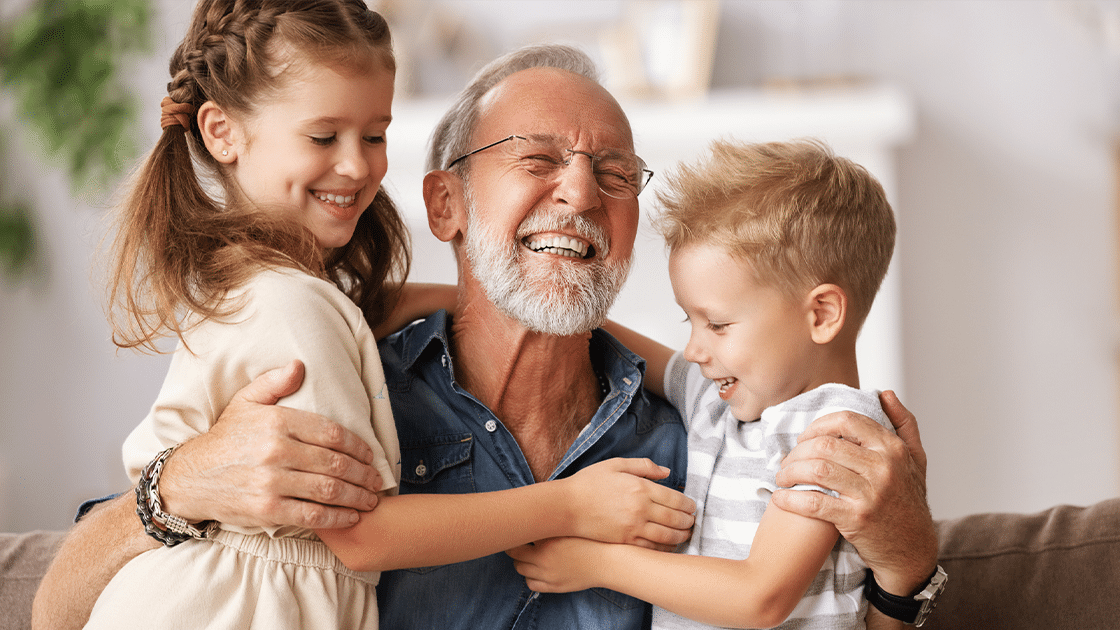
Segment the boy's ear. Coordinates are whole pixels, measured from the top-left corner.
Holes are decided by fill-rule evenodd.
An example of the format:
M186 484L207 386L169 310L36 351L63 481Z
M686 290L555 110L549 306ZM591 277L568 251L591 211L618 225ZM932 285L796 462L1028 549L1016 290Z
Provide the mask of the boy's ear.
M423 180L423 195L428 217L429 226L433 235L443 242L451 242L466 233L466 210L464 197L463 182L458 176L448 171L435 170L426 174Z
M827 344L837 337L843 328L846 320L848 305L848 298L842 288L834 284L824 284L816 286L808 295L808 312L811 335L814 342L818 344Z
M197 118L203 141L208 151L219 163L231 164L237 160L237 134L238 128L234 121L216 104L211 101L207 101L198 109Z

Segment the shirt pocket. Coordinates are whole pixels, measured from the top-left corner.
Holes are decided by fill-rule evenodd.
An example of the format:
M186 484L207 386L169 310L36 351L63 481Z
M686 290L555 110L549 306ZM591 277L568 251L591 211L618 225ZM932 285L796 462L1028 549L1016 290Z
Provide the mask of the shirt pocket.
M431 436L401 444L401 494L459 494L476 492L472 464L473 436L469 433Z

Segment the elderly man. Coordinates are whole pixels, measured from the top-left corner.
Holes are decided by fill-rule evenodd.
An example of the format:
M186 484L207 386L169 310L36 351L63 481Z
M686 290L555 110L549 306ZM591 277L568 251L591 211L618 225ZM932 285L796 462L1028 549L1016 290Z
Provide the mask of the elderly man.
M683 489L686 464L684 430L675 412L663 401L642 391L642 360L598 329L626 276L638 221L638 195L645 183L644 163L634 155L629 123L619 105L595 80L595 69L585 55L567 47L548 46L519 50L487 66L465 90L434 132L423 194L435 236L454 245L459 267L458 301L452 317L442 311L384 340L381 350L402 448L401 492L448 493L492 491L569 475L592 463L611 457L648 457L672 470L664 484ZM356 511L374 507L376 483L363 444L327 420L271 404L298 386L298 370L268 375L248 387L210 432L186 443L167 464L160 490L166 511L193 520L216 519L234 523L337 527L353 523ZM924 496L924 456L913 418L893 399L885 401L903 440L856 415L823 418L785 463L780 483L816 483L839 491L839 499L816 493L775 493L774 500L785 509L834 522L868 562L881 588L905 601L925 584L936 561L936 540ZM532 594L503 553L455 565L385 573L378 589L384 628L638 628L648 624L648 605L623 595L601 590L559 595ZM100 589L123 563L150 545L126 497L111 502L76 525L36 599L36 623L56 627L79 626Z

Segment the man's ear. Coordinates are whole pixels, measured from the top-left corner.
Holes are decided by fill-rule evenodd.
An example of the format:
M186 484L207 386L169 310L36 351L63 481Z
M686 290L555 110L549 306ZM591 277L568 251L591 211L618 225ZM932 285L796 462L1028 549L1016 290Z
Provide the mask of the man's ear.
M466 210L464 196L463 182L458 176L448 171L436 170L425 174L423 181L423 195L428 217L429 226L433 235L443 242L451 242L466 233Z
M219 163L231 164L237 160L237 149L239 145L237 136L238 126L218 105L211 101L207 101L199 109L197 114L198 122L203 141L208 151Z
M818 344L828 344L842 331L846 320L848 305L848 299L843 289L836 284L820 284L810 292L808 298L808 315L811 334L813 341Z

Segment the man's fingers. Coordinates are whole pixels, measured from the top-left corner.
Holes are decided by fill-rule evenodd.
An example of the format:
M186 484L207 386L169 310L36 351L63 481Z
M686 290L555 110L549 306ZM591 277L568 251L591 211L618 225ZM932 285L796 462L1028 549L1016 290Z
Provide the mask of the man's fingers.
M845 439L857 445L865 445L873 441L880 441L891 435L889 431L881 425L867 417L850 411L840 411L825 415L813 421L799 437L797 441L802 442L823 436L828 436Z
M774 505L788 512L800 515L804 517L828 521L835 523L838 519L838 512L845 507L843 501L820 492L783 489L779 489L773 493L771 499Z
M888 390L880 393L880 401L884 411L894 426L897 434L906 444L913 458L923 472L926 470L926 455L921 443L921 438L916 418L901 402L893 391Z
M367 443L355 434L344 427L321 416L307 412L297 412L299 416L298 421L287 422L288 432L295 439L305 444L317 447L321 447L350 457L364 464L368 464L373 461L373 451Z
M281 399L296 392L301 385L304 377L304 364L298 360L294 360L285 366L263 373L242 389L234 396L233 401L241 401L269 405L275 404Z
M280 522L310 529L334 529L350 527L356 524L360 518L357 510L320 504L291 498L282 500L276 512L281 518Z
M383 481L377 470L341 453L298 443L292 450L291 458L285 467L296 477L285 481L290 484L287 494L308 500L363 509L372 496L381 489ZM357 496L348 492L349 486L359 491ZM334 501L337 496L342 502Z

